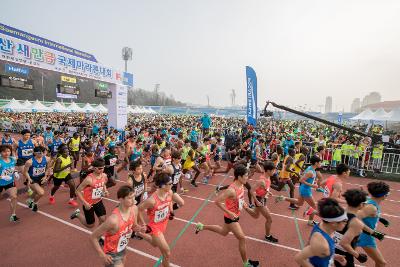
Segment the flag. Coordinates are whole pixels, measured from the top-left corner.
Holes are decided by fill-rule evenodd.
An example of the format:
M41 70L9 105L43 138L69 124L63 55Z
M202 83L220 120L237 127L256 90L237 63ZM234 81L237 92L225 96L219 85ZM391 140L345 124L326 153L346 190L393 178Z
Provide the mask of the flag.
M252 125L255 126L257 122L257 79L255 71L251 67L247 66L246 65L246 69L247 95L247 122Z

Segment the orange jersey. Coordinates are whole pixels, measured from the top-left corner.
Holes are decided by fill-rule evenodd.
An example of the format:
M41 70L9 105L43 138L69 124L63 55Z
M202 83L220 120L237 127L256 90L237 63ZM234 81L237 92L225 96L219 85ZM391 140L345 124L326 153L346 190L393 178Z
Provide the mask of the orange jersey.
M271 180L266 178L265 176L260 176L260 180L263 180L265 183L265 188L260 186L261 187L256 188L255 192L257 197L265 198L266 195L269 189L271 184Z
M113 210L112 214L116 214L118 217L119 224L118 228L118 232L111 234L107 232L105 233L104 248L104 253L117 253L123 251L127 246L132 234L132 228L134 224L134 212L132 208L131 210L128 219L125 221L122 216L118 207Z
M169 220L170 211L172 200L172 194L168 193L168 194L165 200L163 201L158 197L157 193L152 193L154 194L150 197L153 197L156 203L152 209L148 209L147 214L149 218L149 221L148 226L152 229L152 233L153 235L157 235L164 232L166 228L167 224Z
M236 195L234 199L227 198L225 201L225 205L228 210L234 213L238 216L240 215L240 211L242 210L244 202L244 191L243 186L239 187L232 183L229 187L234 189ZM228 218L230 217L229 215L225 213L224 216Z
M337 176L336 175L332 175L327 178L326 183L324 190L324 197L331 197L333 190L333 186L337 180Z
M103 173L100 178L98 178L92 173L88 175L86 179L91 179L91 184L83 189L83 196L85 200L86 201L91 205L95 204L101 201L103 197L104 190L104 186L107 181L107 175Z

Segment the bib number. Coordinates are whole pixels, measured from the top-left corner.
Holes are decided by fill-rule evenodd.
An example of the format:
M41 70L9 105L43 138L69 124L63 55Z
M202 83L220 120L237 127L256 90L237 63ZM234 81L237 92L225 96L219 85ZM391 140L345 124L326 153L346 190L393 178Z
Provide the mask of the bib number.
M330 191L328 187L326 186L325 186L323 194L324 197L329 197L330 195Z
M33 168L33 172L32 170L33 176L39 176L45 173L46 168L44 167L41 167L37 168Z
M98 187L100 188L96 188L92 190L92 199L100 199L103 195L103 187Z
M238 209L241 210L243 209L244 202L245 202L243 198L240 198L238 202Z
M167 206L161 210L157 210L155 213L155 215L154 222L156 223L161 222L165 220L169 212L169 206Z
M22 155L22 156L27 157L32 155L33 153L33 149L24 149L21 151Z
M343 251L345 251L345 249L339 244L343 237L343 235L342 234L335 231L333 236L334 244L335 242L335 247Z
M178 183L181 176L181 172L178 172L178 173L174 175L173 184L177 184Z
M123 251L126 247L128 245L131 234L131 232L128 233L121 236L120 237L118 242L117 251L118 252L119 252Z
M143 193L144 189L144 184L140 184L139 186L135 187L134 192L135 190L135 197L137 197L141 195Z
M117 158L111 158L110 161L110 166L115 166L117 161Z

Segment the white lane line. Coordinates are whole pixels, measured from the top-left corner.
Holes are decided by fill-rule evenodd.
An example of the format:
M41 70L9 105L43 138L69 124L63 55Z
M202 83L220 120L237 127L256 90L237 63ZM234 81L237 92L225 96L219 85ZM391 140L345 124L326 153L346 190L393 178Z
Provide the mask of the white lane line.
M84 228L71 223L60 218L54 216L50 214L39 210L39 211L36 212L44 216L57 221L71 227L86 233L89 234L93 233L87 229ZM139 250L133 248L129 246L127 246L127 250L131 251L142 256L149 258L155 261L158 261L158 257L151 255ZM28 206L20 202L17 202L18 205L23 207L28 208ZM171 266L177 267L181 267L179 265L173 264L171 262Z

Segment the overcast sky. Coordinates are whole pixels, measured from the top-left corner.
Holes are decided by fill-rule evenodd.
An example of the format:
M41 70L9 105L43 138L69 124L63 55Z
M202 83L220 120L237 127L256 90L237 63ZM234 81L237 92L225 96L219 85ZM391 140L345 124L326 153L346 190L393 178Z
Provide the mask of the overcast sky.
M0 22L75 48L94 54L101 63L122 70L124 65L121 59L121 47L128 46L133 48L133 60L127 68L135 74L135 87L153 90L155 84L159 82L161 90L179 100L192 103L207 104L206 94L210 96L210 105L230 105L230 89L236 89L238 104L245 104L245 65L251 65L258 75L258 105L263 106L266 99L274 100L278 103L294 106L307 104L317 110L325 101L325 96L333 96L333 109L350 109L350 104L355 97L362 97L372 91L380 92L384 100L400 100L400 1L310 0L289 1L285 0L246 0L200 0L159 0L127 1L79 0L58 1L50 0L1 0Z

